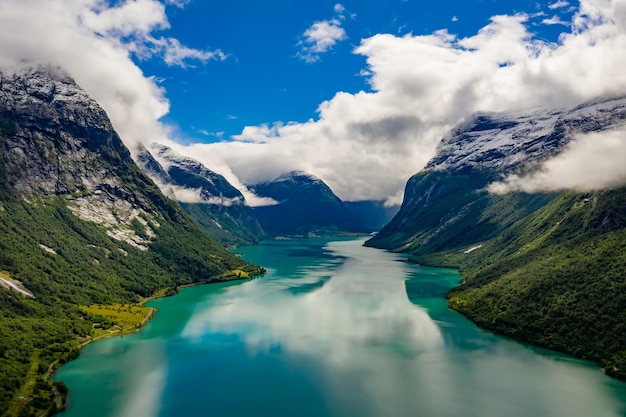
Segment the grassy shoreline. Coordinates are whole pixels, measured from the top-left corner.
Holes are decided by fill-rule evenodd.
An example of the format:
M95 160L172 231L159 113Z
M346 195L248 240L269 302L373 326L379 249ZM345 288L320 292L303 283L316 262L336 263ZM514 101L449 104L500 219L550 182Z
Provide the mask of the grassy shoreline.
M14 396L9 408L3 416L10 417L17 417L33 395L35 391L49 390L48 398L53 403L49 408L39 413L38 417L52 416L64 410L67 406L68 389L62 381L53 381L54 375L62 365L77 358L84 347L92 343L109 338L131 334L140 331L148 322L154 318L158 308L145 306L150 301L175 295L185 288L202 285L245 280L264 275L266 271L262 267L250 273L239 269L228 271L221 275L196 282L173 287L162 288L149 297L140 299L137 303L115 304L96 304L89 306L77 306L93 324L92 334L85 337L66 341L71 347L70 359L58 358L51 363L43 374L40 369L39 350L34 353L26 380Z

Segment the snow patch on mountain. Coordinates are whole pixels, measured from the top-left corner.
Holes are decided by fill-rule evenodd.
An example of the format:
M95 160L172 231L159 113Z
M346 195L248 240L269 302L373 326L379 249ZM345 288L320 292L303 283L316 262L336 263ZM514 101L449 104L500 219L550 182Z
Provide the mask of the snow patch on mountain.
M577 135L612 129L623 124L626 119L626 97L612 97L594 100L569 109L553 109L537 108L530 111L506 113L477 113L470 119L453 130L439 145L437 155L427 165L425 169L438 170L459 170L465 168L493 169L505 174L511 173L523 167L527 169L530 164L539 164L559 154Z

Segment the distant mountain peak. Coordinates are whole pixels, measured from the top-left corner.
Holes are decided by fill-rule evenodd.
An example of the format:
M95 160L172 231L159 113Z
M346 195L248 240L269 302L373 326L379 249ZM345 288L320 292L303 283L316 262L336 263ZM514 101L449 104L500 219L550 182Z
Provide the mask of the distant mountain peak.
M246 244L251 244L266 236L241 192L233 186L221 175L211 170L195 159L179 154L174 150L162 144L152 144L149 151L145 146L137 152L136 159L144 171L157 183L164 193L177 200L192 218L212 237L227 246Z
M343 203L320 178L302 171L293 171L282 175L274 180L254 185L250 187L258 196L272 198L280 204L255 208L255 212L264 229L273 235L298 235L352 232L364 232L365 228L359 218L346 207Z
M324 183L320 178L312 174L310 174L304 171L299 170L295 170L282 174L274 180L268 182L272 182L276 183L278 182L293 181L300 181L320 183Z

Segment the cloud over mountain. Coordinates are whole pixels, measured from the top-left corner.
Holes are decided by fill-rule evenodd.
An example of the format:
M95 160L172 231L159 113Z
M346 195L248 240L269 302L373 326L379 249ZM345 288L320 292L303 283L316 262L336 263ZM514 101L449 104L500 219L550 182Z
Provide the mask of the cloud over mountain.
M489 188L492 193L505 193L511 191L537 192L544 191L559 191L567 189L572 189L580 191L589 191L626 185L626 126L619 129L582 135L578 135L574 141L569 144L563 152L545 162L538 171L523 176L511 175L502 182L492 184Z
M166 5L155 0L124 1L115 5L99 0L5 0L0 7L0 63L5 67L25 58L55 63L65 67L76 79L108 112L116 129L127 144L160 141L198 159L236 184L260 182L294 170L302 170L319 176L344 200L372 199L399 202L407 178L422 168L433 155L437 144L450 128L476 111L505 111L541 106L570 106L604 94L626 93L626 0L583 0L557 43L547 43L533 37L532 24L539 24L542 18L522 14L511 16L494 16L489 24L472 36L462 38L443 30L427 35L404 35L378 34L362 40L353 53L366 57L367 65L362 72L367 75L372 90L352 94L341 92L318 106L318 118L299 123L285 122L247 127L231 141L211 144L176 145L170 131L159 120L168 110L167 95L154 78L145 76L132 59L160 58L171 66L225 59L226 55L218 50L196 50L165 34L169 24ZM555 2L554 9L568 7L564 2ZM182 8L185 2L169 2ZM335 8L335 14L343 14L343 8ZM336 40L350 36L344 32Z
M320 176L343 200L384 199L400 202L404 183L408 177L422 168L433 155L437 144L450 128L476 111L520 110L537 106L552 107L571 106L601 95L626 91L626 72L622 71L626 63L625 0L599 1L585 0L571 22L572 32L563 34L558 44L548 43L535 39L530 31L531 17L526 15L496 16L474 36L461 39L443 30L426 36L380 34L363 40L354 52L366 57L370 83L373 91L351 94L340 92L318 107L318 119L305 122L246 127L235 139L240 143L224 143L194 146L192 151L221 157L244 182L267 179L287 170L300 169Z

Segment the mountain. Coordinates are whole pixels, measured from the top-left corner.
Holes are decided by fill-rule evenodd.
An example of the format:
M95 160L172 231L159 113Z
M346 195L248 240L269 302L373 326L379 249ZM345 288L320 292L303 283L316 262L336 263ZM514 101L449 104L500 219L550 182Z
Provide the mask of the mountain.
M626 327L626 188L584 193L570 192L539 194L512 192L502 195L489 194L486 190L487 185L511 173L530 172L546 159L559 153L576 134L600 131L623 125L626 115L626 98L601 98L570 109L502 114L482 113L454 129L439 147L437 154L423 171L408 180L403 206L392 222L366 244L411 253L414 261L425 264L460 268L463 278L461 285L448 294L449 306L461 312L482 327L530 343L595 361L609 374L626 380Z
M440 144L436 155L423 170L412 177L406 185L404 200L399 213L367 245L413 253L429 253L452 248L460 248L494 237L504 228L548 203L556 194L537 194L513 193L497 196L486 191L487 186L509 174L531 170L541 162L560 152L577 133L586 133L607 129L620 123L626 118L626 98L608 98L589 102L570 109L553 110L537 109L529 112L507 113L479 113L453 130Z
M361 233L366 232L366 228L358 217L349 210L343 203L321 179L303 172L292 172L283 175L272 181L250 186L251 190L260 197L270 197L279 203L271 206L254 207L254 211L264 230L275 236L321 234Z
M158 188L136 165L102 109L62 69L40 66L0 75L0 282L0 385L0 415L33 416L55 411L61 404L54 398L65 393L61 383L51 384L47 377L57 365L77 356L81 343L90 341L97 330L94 326L112 325L111 320L85 309L96 304L118 306L117 311L165 289L173 292L182 284L225 280L262 271L224 249L202 232L177 204L163 195Z
M376 232L383 228L386 224L390 222L400 209L399 205L389 206L385 205L385 201L376 201L368 200L366 201L358 201L344 202L344 205L354 214L359 218L368 232Z
M191 158L179 155L171 149L162 145L155 145L152 149L154 155L144 147L140 148L136 158L143 171L151 177L172 198L178 201L183 208L197 223L200 227L221 244L228 247L255 244L260 240L267 237L251 208L247 206L243 195L222 176L210 170L199 162Z

